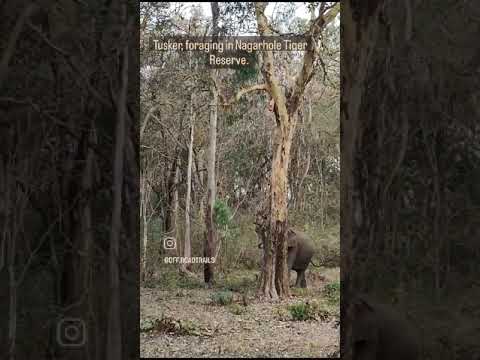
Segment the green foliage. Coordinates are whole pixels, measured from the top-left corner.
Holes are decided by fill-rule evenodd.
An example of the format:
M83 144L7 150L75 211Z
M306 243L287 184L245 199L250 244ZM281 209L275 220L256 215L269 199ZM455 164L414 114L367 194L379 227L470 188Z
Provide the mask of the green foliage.
M306 302L298 303L287 307L287 308L293 321L301 321L312 320L316 319L322 321L324 321L332 317L338 316L338 306L330 306L323 303L315 302L310 302Z
M256 281L254 277L250 275L247 276L242 274L238 274L237 272L227 275L223 281L223 287L229 291L238 292L245 292L252 289L255 289L256 285Z
M255 79L258 75L258 71L259 71L257 63L257 53L253 52L254 53L247 53L243 54L247 60L249 64L255 64L251 66L243 66L239 68L235 71L234 78L234 83L238 84L239 83L241 84Z
M291 291L294 296L301 297L311 296L313 294L313 290L308 288L300 288L294 287L296 288L292 288Z
M158 322L158 319L153 319L149 318L145 319L142 318L140 322L140 332L147 332L155 330L156 327Z
M330 246L328 246L332 244L325 244L321 246L318 256L319 260L317 265L328 267L336 267L340 266L340 249L338 245Z
M220 291L212 294L211 297L212 303L214 304L223 306L231 304L233 301L233 293L230 291Z
M181 276L177 284L178 287L184 289L196 289L203 288L204 285L202 281L190 278L190 277L185 276Z
M288 309L293 320L298 321L303 321L315 319L315 306L307 302L308 303L300 303L288 306Z
M341 287L339 282L335 282L333 283L327 284L324 289L324 294L327 299L328 302L333 305L333 304L336 305L340 303L340 289Z
M234 303L229 306L229 310L232 314L236 315L240 315L246 313L247 309L248 308L239 304Z
M220 4L220 17L224 20L224 24L221 28L221 35L237 35L243 32L249 31L252 27L256 26L254 2L224 2Z
M257 248L252 246L251 248L247 248L239 253L237 259L239 266L240 264L242 268L249 270L258 270L260 266L260 252Z
M278 320L283 321L287 321L291 320L291 316L289 311L286 308L282 307L277 307L274 312Z
M227 204L223 201L219 199L215 201L214 208L214 221L217 226L224 228L228 227L228 226L230 222L231 215L231 211Z
M247 275L246 271L238 274L237 270L257 270L258 272L261 252L257 247L258 243L254 228L252 216L247 216L237 213L235 220L231 222L225 230L219 229L222 243L221 250L219 256L219 261L222 265L222 268L229 271L235 269L239 277ZM253 277L253 272L248 272L249 277Z
M157 280L150 280L144 284L145 287L149 287L151 288L156 287L160 287L164 289L174 289L178 288L183 289L198 289L203 288L204 284L201 280L197 280L189 277L180 275L176 268L163 268L160 275Z
M179 277L177 273L172 271L162 271L162 272L158 280L154 281L157 285L158 286L162 285L161 286L167 289L172 289L176 287L178 282L179 282Z
M200 336L201 334L200 328L198 324L192 321L188 320L183 320L181 319L177 320L169 317L163 316L159 319L153 319L149 318L141 320L140 325L140 331L143 332L153 332L153 331L165 333L172 333L176 335L180 335L184 336L187 335Z
M145 282L144 280L143 287L153 289L151 288L155 288L157 284L157 282L150 278L148 278Z

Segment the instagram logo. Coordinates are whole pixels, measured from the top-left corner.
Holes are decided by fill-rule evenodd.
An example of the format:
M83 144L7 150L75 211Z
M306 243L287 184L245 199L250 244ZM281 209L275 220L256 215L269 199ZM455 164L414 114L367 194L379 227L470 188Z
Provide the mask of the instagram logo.
M82 319L74 318L65 318L60 320L57 324L57 332L56 332L58 344L64 347L80 347L84 345L86 341L86 329L85 324Z
M167 237L163 239L163 243L164 249L169 250L177 249L176 248L176 239L172 237Z

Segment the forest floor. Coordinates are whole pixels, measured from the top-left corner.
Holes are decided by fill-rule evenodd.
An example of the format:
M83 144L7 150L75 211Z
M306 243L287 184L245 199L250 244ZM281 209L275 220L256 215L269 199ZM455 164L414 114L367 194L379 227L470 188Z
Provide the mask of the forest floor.
M202 284L189 281L177 282L170 277L162 277L141 288L141 331L140 344L142 357L325 357L339 357L339 269L309 269L307 276L308 289L292 289L292 298L270 303L255 298L255 275L257 271L240 271L220 276L214 289L205 289ZM293 272L291 281L296 278Z

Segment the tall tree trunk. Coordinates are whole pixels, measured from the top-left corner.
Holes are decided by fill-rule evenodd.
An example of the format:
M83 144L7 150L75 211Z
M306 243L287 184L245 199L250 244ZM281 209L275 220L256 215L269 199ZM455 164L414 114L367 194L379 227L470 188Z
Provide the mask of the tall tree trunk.
M301 176L298 185L298 189L297 196L299 200L300 204L299 209L304 210L305 203L304 198L305 200L304 193L305 193L304 188L304 182L307 176L310 169L311 158L310 151L309 147L306 147L306 152L307 152L305 168L302 175Z
M320 160L319 173L320 189L320 224L322 231L325 230L325 190L324 171L323 160L324 159Z
M9 311L8 334L8 347L9 359L13 360L17 357L15 355L16 345L17 323L17 289L15 273L15 255L16 249L14 240L12 234L6 234L8 238L7 237L8 249L8 263L9 285Z
M211 86L212 100L210 110L209 141L207 173L207 198L206 221L206 233L204 249L204 256L210 258L215 257L216 243L216 231L214 221L214 207L216 195L216 178L215 174L216 154L217 111L218 107L218 90L215 85L217 73L212 68L211 73L212 86ZM218 3L211 2L213 33L214 37L218 36L218 26L219 8ZM213 283L214 279L214 270L213 263L208 262L204 264L204 280L210 287Z
M204 152L203 150L194 154L198 155L196 163L197 179L198 180L200 185L199 188L203 188L203 186L206 182L205 181L205 170L204 172L205 166ZM207 193L204 191L197 197L199 198L198 205L198 218L203 219L205 215L205 211L206 209L205 205L205 201Z
M15 360L16 350L17 322L17 289L15 271L15 265L16 243L11 230L13 226L9 217L5 216L5 220L2 239L2 244L6 244L7 261L6 262L8 274L9 303L8 324L8 360ZM1 176L3 177L2 181L4 198L5 209L4 207L5 214L15 206L12 201L11 197L14 192L14 186L12 186L12 179L10 175L12 172L9 161L4 172Z
M125 44L122 53L123 59L121 77L121 87L117 104L117 120L115 136L115 140L113 178L113 203L112 220L110 236L109 266L110 284L110 292L106 356L107 360L122 360L122 332L120 300L119 251L121 228L123 175L126 114L126 109L128 85L128 61L129 57L128 44ZM124 5L124 12L126 15L126 6Z
M79 187L82 194L74 211L76 215L71 219L79 218L78 224L73 224L73 239L69 254L64 260L72 262L64 267L67 272L65 280L70 282L64 290L64 305L66 308L65 318L80 319L84 322L86 327L88 327L90 303L94 299L91 297L90 268L90 251L93 240L92 218L91 207L91 190L93 186L93 172L94 152L91 144L96 140L94 135L95 131L93 122L90 122L89 129L85 131L82 141L79 145L79 150L85 159L85 163ZM86 338L85 344L81 346L65 349L65 356L72 360L89 358L89 348L92 346ZM87 333L82 336L89 337L92 335Z
M277 125L274 131L274 152L272 160L272 168L270 182L270 190L269 201L269 222L261 226L267 226L264 238L262 237L264 253L263 265L260 288L259 287L260 295L273 299L290 296L289 281L289 273L287 263L287 250L286 233L288 225L287 222L287 212L288 169L290 158L290 153L295 124L291 117L286 111L285 105L284 110L276 113L277 121Z
M341 36L342 51L341 56L342 77L341 81L342 95L341 112L341 152L342 156L341 167L341 229L342 249L341 266L342 298L347 300L341 302L341 317L342 321L341 332L341 340L342 358L351 359L355 356L351 341L351 316L348 310L348 300L353 296L351 286L351 276L354 247L353 237L363 221L362 207L357 194L357 185L354 181L358 166L355 157L357 146L357 140L361 137L362 123L360 116L361 102L364 91L369 62L377 35L378 23L378 13L382 0L372 1L369 7L363 7L360 3L356 3L352 0L346 0L342 5L342 19L343 25Z
M185 231L184 250L183 255L186 259L191 257L191 243L190 212L191 193L192 171L192 167L194 132L194 121L195 117L193 111L193 95L192 93L191 104L191 124L190 139L188 153L187 178L187 191L185 203ZM187 271L191 271L191 265L189 262L185 267Z
M174 158L170 166L170 171L169 176L166 187L167 195L167 205L165 221L164 225L165 227L165 233L169 236L175 237L177 233L177 210L178 208L176 204L178 203L178 188L180 159L178 151L173 154Z
M178 189L179 187L181 159L182 158L178 157L175 166L175 172L173 186L173 190L172 205L169 228L171 234L175 239L179 239L178 215L179 203L179 194ZM177 256L180 256L181 252L177 241L177 245L175 249Z
M289 115L287 111L285 95L279 85L279 81L274 75L273 53L267 50L263 55L263 66L262 71L274 103L276 126L274 131L273 150L270 195L270 217L264 247L264 271L260 287L262 295L274 299L290 295L286 258L287 249L285 239L287 215L288 164L290 152L290 146L287 142L289 130ZM255 3L258 30L261 35L272 35L265 13L266 3Z
M207 189L206 224L206 234L204 250L204 257L213 258L215 254L216 244L216 231L214 221L214 207L216 195L215 159L216 151L217 110L218 95L216 89L212 89L213 95L210 112L209 141L209 149L207 169ZM204 263L204 280L207 284L212 285L214 278L214 274L213 263Z
M333 20L339 12L339 5L335 5L328 13L321 14L311 22L307 37L308 45L304 55L302 67L295 79L295 84L286 91L282 89L275 74L273 51L266 51L262 53L263 66L262 71L268 90L274 103L276 126L274 136L274 152L272 163L270 205L270 219L268 233L265 245L264 272L260 288L264 296L274 298L278 296L285 297L290 296L287 260L287 246L286 241L287 219L288 169L290 158L290 150L296 123L296 116L297 110L301 104L305 88L313 75L313 67L317 54L317 40L326 24ZM270 24L264 13L267 3L258 1L255 5L255 10L258 32L263 36L273 36ZM270 264L270 253L273 245L275 261ZM266 267L275 265L275 272L269 271ZM271 289L272 277L275 277L275 288Z
M150 200L151 190L150 186L148 183L148 165L145 165L145 167L142 171L140 177L140 193L141 197L140 204L140 215L142 222L142 244L143 248L142 257L142 282L148 279L149 270L148 267L148 229L149 224L148 219L148 213L147 211Z
M280 297L285 297L290 296L289 281L289 272L287 264L287 244L286 239L288 207L287 206L288 199L287 195L288 185L288 170L290 159L290 153L295 126L295 115L286 113L286 114L279 113L280 120L277 123L275 138L275 149L272 166L271 191L271 222L270 226L272 239L276 246L276 258L275 281L276 289Z
M86 162L82 178L81 188L86 197L83 206L81 220L81 225L79 229L77 242L79 246L78 260L79 264L77 270L79 273L78 290L81 291L78 295L82 300L77 312L79 318L83 318L85 322L90 321L88 315L94 298L91 295L91 282L90 271L91 247L94 242L94 236L92 224L92 191L94 178L93 177L93 168L95 159L95 155L91 144L95 144L95 126L92 120L87 138L89 140L85 142ZM78 354L79 359L89 359L91 345L87 338L84 347L80 347ZM86 337L92 338L91 334L85 334ZM91 326L86 327L91 328Z

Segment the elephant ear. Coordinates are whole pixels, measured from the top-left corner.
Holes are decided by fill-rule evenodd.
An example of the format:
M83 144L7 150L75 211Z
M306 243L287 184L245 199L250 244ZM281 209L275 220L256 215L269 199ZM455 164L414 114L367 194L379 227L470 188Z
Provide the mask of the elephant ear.
M296 233L291 229L288 229L287 234L286 232L287 242L287 247L289 248L296 247L297 245L297 241L298 241Z

